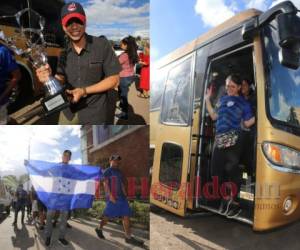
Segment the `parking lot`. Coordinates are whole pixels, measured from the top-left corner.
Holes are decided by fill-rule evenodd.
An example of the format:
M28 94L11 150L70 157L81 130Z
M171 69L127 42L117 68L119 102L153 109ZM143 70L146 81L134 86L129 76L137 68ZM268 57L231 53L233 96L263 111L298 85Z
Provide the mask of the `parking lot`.
M245 224L216 215L208 213L202 216L195 216L188 218L182 218L165 211L159 210L150 214L151 227L150 238L151 239L150 246L151 249L167 250L170 249L205 249L209 250L216 249L271 249L285 249L294 250L299 249L299 243L300 221L293 224L269 231L265 232L254 232L250 226Z

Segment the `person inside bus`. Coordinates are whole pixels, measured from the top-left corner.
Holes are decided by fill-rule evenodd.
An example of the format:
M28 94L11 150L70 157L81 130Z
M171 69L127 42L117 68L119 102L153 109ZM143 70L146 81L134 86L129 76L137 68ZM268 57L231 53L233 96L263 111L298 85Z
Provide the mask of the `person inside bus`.
M242 123L242 133L243 147L241 155L241 166L245 166L248 176L252 176L254 175L253 170L254 148L255 128L255 124L249 128L243 126L243 121ZM248 101L250 105L254 115L256 114L256 96L251 84L249 80L245 78L242 81L241 92L242 96Z
M212 176L218 177L219 189L224 186L230 189L230 194L221 198L219 212L225 214L229 217L237 216L241 211L237 201L237 193L238 195L241 179L241 174L238 167L240 158L242 138L240 137L241 125L242 120L245 127L250 127L255 123L255 119L251 110L250 104L241 96L239 95L242 83L240 79L237 75L233 74L226 77L226 95L222 96L215 110L212 106L210 98L212 93L212 88L208 89L205 97L206 107L212 120L216 121L216 131L211 163Z
M242 81L241 89L241 93L244 98L250 103L253 112L255 115L256 107L256 99L255 92L253 86L249 80L245 78Z

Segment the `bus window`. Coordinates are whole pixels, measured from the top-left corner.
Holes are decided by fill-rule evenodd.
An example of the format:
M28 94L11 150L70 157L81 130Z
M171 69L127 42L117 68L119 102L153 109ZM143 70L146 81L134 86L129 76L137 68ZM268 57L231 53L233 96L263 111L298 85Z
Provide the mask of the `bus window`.
M161 68L163 69L151 69L151 89L150 108L152 110L159 109L160 107L164 89L167 70L166 68Z
M191 112L190 106L193 92L191 88L191 67L192 57L189 57L172 68L169 73L164 94L162 109L161 114L161 122L166 123L188 125L189 123L190 112Z
M162 147L160 168L159 179L159 181L163 184L169 186L176 190L180 187L181 179L182 168L183 152L181 146L171 143L164 143Z
M204 81L204 76L206 68L207 60L207 50L205 47L203 48L198 49L196 56L196 62L195 71L196 75L195 82L195 101L200 101L202 98L203 85Z

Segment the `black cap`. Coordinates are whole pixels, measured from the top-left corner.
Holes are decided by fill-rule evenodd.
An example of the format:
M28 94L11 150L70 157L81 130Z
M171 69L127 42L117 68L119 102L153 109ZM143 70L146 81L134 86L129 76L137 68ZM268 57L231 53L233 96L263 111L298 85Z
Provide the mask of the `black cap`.
M70 150L65 150L64 149L63 154L69 154L71 157L72 153Z
M115 160L121 160L121 157L119 155L115 154L110 156L110 161Z
M65 26L66 26L67 22L72 18L77 18L83 22L85 25L86 21L86 18L84 10L81 4L76 2L72 2L65 4L62 8L61 13L61 17L62 25Z

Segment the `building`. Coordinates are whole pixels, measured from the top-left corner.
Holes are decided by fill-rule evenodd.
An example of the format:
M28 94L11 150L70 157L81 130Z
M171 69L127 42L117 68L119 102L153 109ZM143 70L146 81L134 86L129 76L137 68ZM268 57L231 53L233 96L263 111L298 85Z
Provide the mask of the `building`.
M134 182L137 188L137 193L141 194L141 188L148 188L148 182L150 166L149 163L149 126L145 125L117 125L111 126L107 125L97 126L86 125L81 127L81 148L83 164L99 165L103 169L109 167L109 157L113 154L118 154L123 158L119 166L127 180L134 178Z

